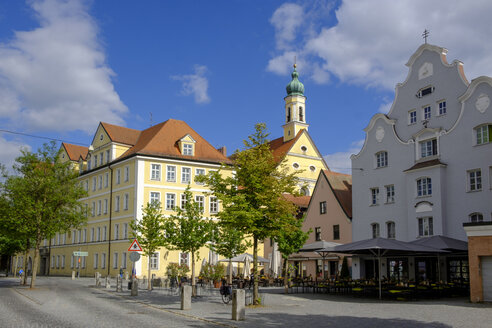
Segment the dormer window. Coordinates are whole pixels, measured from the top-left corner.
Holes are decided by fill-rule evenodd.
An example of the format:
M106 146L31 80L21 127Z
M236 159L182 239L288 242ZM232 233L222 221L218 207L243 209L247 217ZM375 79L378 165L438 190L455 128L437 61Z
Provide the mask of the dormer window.
M420 142L421 158L437 155L437 140L435 139L430 139L432 140L428 140Z
M434 92L435 88L432 86L428 86L426 87L421 89L417 92L416 96L417 98L421 98Z
M193 154L193 146L194 145L185 143L184 145L183 143L183 155L188 155L192 156Z

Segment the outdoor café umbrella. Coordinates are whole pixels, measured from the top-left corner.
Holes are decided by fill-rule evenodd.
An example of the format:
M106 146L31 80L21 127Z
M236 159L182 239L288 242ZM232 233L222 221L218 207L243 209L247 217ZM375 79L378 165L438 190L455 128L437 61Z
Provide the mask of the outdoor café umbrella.
M244 265L243 276L244 278L248 277L250 269L250 261L249 257L246 256L244 259Z
M245 257L249 257L250 263L253 262L253 255L252 255L248 253L244 253L244 254L239 255L230 259L233 262L243 262L245 261ZM262 263L262 264L271 262L267 259L259 256L257 256L257 259L258 263ZM230 260L228 259L221 259L223 260L219 260L219 262L226 262Z
M406 255L418 253L437 253L441 252L445 253L449 253L448 251L420 245L408 242L399 241L394 239L377 238L368 239L334 247L334 251L338 253L345 253L359 255L372 255L378 259L378 264L380 267L381 259L382 257L392 255ZM382 299L381 275L381 270L379 267L379 299Z
M319 241L317 241L313 243L307 244L306 244L298 251L301 252L315 252L319 254L322 258L323 263L322 266L322 276L324 280L324 271L325 259L328 255L329 253L333 253L335 247L340 245L342 244L332 242L328 242L323 240Z

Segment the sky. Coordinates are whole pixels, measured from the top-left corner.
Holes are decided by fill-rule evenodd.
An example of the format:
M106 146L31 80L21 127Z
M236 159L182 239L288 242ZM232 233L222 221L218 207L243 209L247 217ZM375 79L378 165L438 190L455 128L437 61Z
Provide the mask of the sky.
M350 155L359 152L365 137L364 129L374 114L388 112L394 97L394 85L405 80L408 70L405 63L423 42L422 31L430 30L428 42L448 49L448 63L456 59L463 62L466 76L470 80L482 75L492 76L492 46L491 1L419 0L268 1L256 0L177 1L157 0L136 1L124 0L89 1L79 0L0 1L0 163L10 167L21 148L36 151L47 139L33 137L51 138L88 146L100 121L142 130L171 118L185 121L215 147L226 146L229 154L243 147L242 141L254 132L254 124L265 122L272 140L283 135L285 86L290 82L294 60L305 88L307 121L312 139L332 170L350 174Z

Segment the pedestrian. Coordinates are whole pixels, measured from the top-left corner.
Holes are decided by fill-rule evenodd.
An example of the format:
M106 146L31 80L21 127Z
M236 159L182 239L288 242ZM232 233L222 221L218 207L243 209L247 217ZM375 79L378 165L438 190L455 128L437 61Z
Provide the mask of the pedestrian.
M124 268L120 267L120 271L119 272L121 280L123 277L123 269Z

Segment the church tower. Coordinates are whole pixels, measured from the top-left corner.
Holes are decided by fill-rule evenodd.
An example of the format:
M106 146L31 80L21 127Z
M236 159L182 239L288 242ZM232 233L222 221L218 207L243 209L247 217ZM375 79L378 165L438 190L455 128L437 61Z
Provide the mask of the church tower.
M284 98L285 102L285 110L286 124L283 125L284 134L283 141L286 142L296 137L298 132L303 129L308 130L308 125L306 122L306 115L305 104L306 98L304 95L304 85L298 80L298 73L296 70L296 64L294 64L294 70L291 75L293 80L286 86L287 96Z

